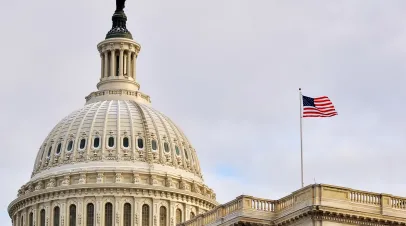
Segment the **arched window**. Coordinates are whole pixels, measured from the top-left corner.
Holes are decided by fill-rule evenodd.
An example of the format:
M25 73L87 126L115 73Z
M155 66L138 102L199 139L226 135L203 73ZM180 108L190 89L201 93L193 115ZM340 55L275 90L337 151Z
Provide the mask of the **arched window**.
M45 226L45 209L42 209L40 212L40 226Z
M86 145L86 139L84 138L80 140L79 150L80 149L82 150L85 149Z
M114 137L109 137L108 142L108 147L113 148L115 144L115 142Z
M94 205L91 203L90 202L87 206L87 211L86 226L94 226Z
M111 203L106 203L105 206L105 224L103 225L108 226L112 226L113 222L113 215L112 217L113 211L113 207Z
M53 221L54 222L53 226L59 226L60 218L60 209L57 205L55 208L54 206Z
M178 146L175 146L176 155L180 155L180 151Z
M171 151L169 150L169 146L168 143L165 142L164 144L164 148L165 152L169 153L167 152Z
M51 156L52 146L50 146L48 152L47 157L49 158Z
M167 224L167 212L166 207L162 206L161 205L159 214L160 220L160 226L166 226Z
M194 212L191 212L190 215L190 219L196 218L195 217L195 216Z
M177 209L176 212L176 224L180 224L182 221L182 211L179 209Z
M70 140L67 146L67 150L68 152L72 151L73 147L73 142L74 141Z
M142 207L142 226L149 226L149 206L146 204L145 203Z
M24 226L24 216L21 216L21 219L20 226Z
M71 206L70 204L69 211L69 226L76 226L76 205L72 204Z
M143 149L144 147L144 143L142 138L138 138L137 141L137 146L139 149Z
M57 147L56 153L58 156L61 152L61 149L62 145L60 142Z
M129 138L128 137L124 137L123 140L123 146L124 148L128 148L129 146Z
M93 141L93 148L99 148L100 144L100 137L95 137Z
M125 203L124 206L124 213L123 220L124 226L131 226L131 220L132 216L131 211L131 204L127 203Z
M33 214L32 211L29 215L29 226L33 226Z
M157 150L157 144L156 140L152 140L151 142L152 150L155 151Z

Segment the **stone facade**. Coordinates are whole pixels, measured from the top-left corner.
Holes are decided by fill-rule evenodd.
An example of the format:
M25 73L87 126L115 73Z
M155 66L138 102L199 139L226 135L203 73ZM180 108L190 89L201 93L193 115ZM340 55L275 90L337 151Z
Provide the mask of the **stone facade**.
M300 225L307 226L334 226L357 225L382 226L385 225L406 225L406 198L398 197L391 195L367 192L336 186L321 184L310 185L278 200L269 200L243 195L225 204L218 206L212 210L200 215L195 218L178 225L181 226L201 226L205 225L216 226L268 225L283 226L281 225L292 226Z

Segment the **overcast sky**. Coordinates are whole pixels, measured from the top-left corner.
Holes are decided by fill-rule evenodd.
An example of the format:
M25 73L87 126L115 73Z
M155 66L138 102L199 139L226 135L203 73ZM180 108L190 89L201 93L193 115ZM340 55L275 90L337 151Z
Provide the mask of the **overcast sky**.
M227 202L242 193L275 200L300 188L299 87L303 87L303 94L312 97L327 95L333 101L339 115L333 118L304 120L305 183L325 183L372 191L406 196L405 160L406 156L406 107L402 105L406 99L406 0L343 0L339 1L311 0L302 1L284 0L209 0L201 1L179 0L129 0L127 4L128 27L142 47L138 60L138 79L142 91L150 95L153 107L167 115L183 129L197 151L206 183L215 190L219 203ZM115 0L35 0L1 1L0 6L1 36L0 78L2 102L0 110L1 169L0 226L12 225L6 210L8 205L16 196L18 188L29 180L35 156L41 144L54 125L65 116L84 105L84 97L94 90L100 74L100 60L96 45L103 40L111 25L111 17L115 7Z

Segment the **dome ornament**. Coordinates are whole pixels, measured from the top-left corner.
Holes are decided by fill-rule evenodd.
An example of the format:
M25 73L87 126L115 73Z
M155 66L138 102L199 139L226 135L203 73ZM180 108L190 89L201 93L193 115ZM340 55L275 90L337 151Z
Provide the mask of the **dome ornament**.
M123 11L123 10L125 7L125 1L127 0L116 0L116 12L118 12Z
M107 33L106 38L106 39L115 38L123 38L132 39L132 35L131 35L130 31L127 30L126 25L127 17L125 13L124 12L125 4L125 0L116 0L116 9L112 18L113 25L112 26L111 30Z

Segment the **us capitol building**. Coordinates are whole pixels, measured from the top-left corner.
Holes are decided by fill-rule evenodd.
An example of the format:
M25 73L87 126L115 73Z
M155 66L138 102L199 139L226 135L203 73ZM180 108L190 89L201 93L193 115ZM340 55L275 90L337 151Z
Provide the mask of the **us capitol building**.
M150 97L140 91L140 86L137 82L136 65L140 47L126 27L127 18L124 12L124 1L117 0L117 7L112 19L114 24L105 39L97 47L100 54L101 66L100 80L97 85L98 90L89 94L84 107L70 114L59 122L45 139L38 151L30 181L25 184L19 189L17 198L9 205L8 210L13 226L183 226L222 225L226 226L261 225L313 225L317 226L356 225L406 225L406 198L386 194L361 191L353 189L321 184L310 185L294 192L278 200L270 200L248 196L241 196L221 206L216 200L216 194L204 182L196 151L180 128L164 115L151 107Z

